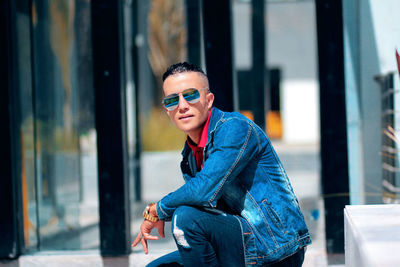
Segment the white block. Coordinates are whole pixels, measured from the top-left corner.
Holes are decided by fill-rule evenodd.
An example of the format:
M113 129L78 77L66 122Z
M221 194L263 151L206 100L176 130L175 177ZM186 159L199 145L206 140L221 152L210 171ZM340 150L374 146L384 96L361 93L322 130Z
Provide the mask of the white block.
M396 267L400 266L400 205L356 205L352 206L346 206L344 211L345 219L345 256L346 266L353 267Z

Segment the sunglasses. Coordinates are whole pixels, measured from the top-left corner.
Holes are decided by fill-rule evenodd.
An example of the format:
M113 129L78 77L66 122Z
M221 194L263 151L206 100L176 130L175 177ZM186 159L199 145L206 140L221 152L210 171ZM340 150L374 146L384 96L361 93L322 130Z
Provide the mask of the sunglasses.
M199 102L200 98L200 91L205 90L210 88L206 87L198 90L195 88L190 88L186 89L180 93L175 93L167 96L163 99L162 103L167 110L171 111L177 108L179 104L179 94L181 94L188 103L193 104Z

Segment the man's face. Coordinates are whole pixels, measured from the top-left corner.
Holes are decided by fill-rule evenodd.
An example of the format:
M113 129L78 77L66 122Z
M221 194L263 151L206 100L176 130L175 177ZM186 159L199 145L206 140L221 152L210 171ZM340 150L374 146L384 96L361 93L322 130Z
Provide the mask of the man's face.
M179 95L179 103L177 108L171 111L167 111L168 114L173 124L174 124L181 130L190 136L192 140L196 142L200 136L202 127L206 121L214 99L214 95L206 90L200 90L200 98L199 102L192 104L188 103L180 93L189 88L195 88L198 90L209 86L206 77L199 73L195 72L185 72L176 74L170 76L164 81L163 85L164 97L175 93Z

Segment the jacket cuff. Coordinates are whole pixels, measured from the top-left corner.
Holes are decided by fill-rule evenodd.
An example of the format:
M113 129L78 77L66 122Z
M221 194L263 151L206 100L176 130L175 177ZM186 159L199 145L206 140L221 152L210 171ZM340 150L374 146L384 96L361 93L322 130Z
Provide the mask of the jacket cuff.
M161 201L161 200L156 203L156 205L157 215L160 220L166 221L170 221L172 216L172 214L170 215L160 206L162 206Z

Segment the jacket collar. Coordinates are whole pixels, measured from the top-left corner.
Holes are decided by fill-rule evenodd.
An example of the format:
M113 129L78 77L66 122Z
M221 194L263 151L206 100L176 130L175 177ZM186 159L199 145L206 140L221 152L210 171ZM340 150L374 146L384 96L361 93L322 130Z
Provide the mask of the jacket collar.
M211 136L210 136L214 131L219 121L220 121L224 114L225 113L215 107L213 107L213 109L210 120L209 124L208 133L208 140L210 140Z

